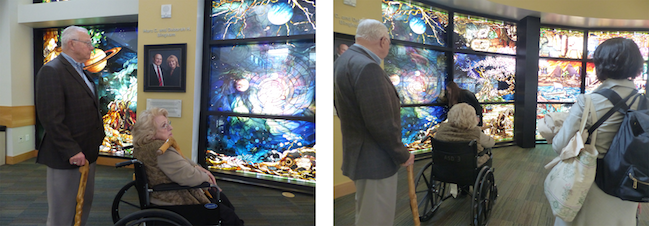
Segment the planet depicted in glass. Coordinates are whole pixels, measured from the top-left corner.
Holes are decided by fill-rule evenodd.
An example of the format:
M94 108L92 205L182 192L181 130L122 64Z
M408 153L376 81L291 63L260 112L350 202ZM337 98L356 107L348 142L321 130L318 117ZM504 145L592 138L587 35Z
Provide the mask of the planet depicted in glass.
M94 49L91 53L91 55L90 59L85 62L85 65L84 70L86 70L92 73L97 73L103 70L107 64L107 60L116 55L121 49L121 47L115 47L104 52L104 51L98 48ZM110 52L110 55L105 54Z
M268 19L272 24L277 25L282 25L288 22L293 16L293 10L288 4L284 3L279 3L273 5L268 13Z
M424 22L421 18L417 17L411 17L409 21L409 25L412 31L415 33L420 35L426 32L426 26Z

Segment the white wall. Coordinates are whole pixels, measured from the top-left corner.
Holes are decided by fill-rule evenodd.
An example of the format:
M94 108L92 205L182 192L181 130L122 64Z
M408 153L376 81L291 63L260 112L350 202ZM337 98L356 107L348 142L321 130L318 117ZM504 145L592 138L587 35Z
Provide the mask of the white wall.
M35 126L23 126L25 127L7 128L6 135L6 142L7 146L6 153L7 156L16 156L30 151L35 150L34 133L35 135Z

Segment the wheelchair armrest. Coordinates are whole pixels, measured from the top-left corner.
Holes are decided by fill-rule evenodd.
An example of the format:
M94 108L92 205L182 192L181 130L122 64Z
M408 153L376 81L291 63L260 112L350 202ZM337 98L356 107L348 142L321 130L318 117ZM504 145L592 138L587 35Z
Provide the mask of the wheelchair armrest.
M182 190L198 188L207 188L212 187L214 186L207 182L203 182L202 184L195 186L182 186L177 183L171 183L161 184L157 185L152 188L153 191L163 191Z
M477 154L478 157L482 156L486 154L491 155L491 152L492 148L484 148L483 151L482 151L478 153Z
M115 166L117 168L128 166L136 163L139 162L137 159L132 159L127 161L116 163Z

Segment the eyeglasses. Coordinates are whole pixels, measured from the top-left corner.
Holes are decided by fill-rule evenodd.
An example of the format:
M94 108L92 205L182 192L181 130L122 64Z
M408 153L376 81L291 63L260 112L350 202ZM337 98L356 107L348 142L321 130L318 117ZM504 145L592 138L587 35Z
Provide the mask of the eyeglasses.
M77 39L73 39L71 40L76 41L84 43L89 47L92 47L90 48L95 47L93 46L91 41L87 41L86 43L86 41L82 41Z
M163 123L161 127L163 129L167 130L171 128L172 121L171 123L171 121L166 121L168 122Z

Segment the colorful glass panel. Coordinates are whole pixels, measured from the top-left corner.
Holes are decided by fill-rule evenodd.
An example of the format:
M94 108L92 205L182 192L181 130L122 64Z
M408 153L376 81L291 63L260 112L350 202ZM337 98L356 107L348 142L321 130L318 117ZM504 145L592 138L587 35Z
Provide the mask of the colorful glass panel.
M248 1L242 0L213 0L211 10L211 34L212 40L240 39L249 38L266 37L285 36L307 34L315 34L316 27L315 8L315 1L301 0L252 0Z
M540 48L539 55L542 57L549 57L566 58L581 59L583 54L584 30L577 30L553 28L542 27L540 30Z
M588 61L587 66L586 89L585 93L590 93L602 83L597 79L597 77L594 63ZM633 80L636 87L640 93L646 93L647 78L648 74L647 69L647 64L645 62L643 72Z
M448 24L448 12L422 4L408 1L388 0L383 0L382 8L383 14L383 23L387 26L391 38L394 39L420 43L439 46L446 46L446 28Z
M571 108L572 104L537 104L536 126L536 139L545 139L539 133L538 129L539 123L543 123L544 121L545 115L552 112L569 112L570 108Z
M588 58L592 58L597 46L606 40L617 37L621 37L629 39L634 40L640 49L640 52L646 61L649 57L649 32L645 31L590 31L588 39Z
M212 48L212 57L210 77L209 111L213 111L273 115L298 116L313 116L315 112L315 44L307 42L295 42L293 43L261 44L237 45Z
M315 123L311 122L291 120L212 115L208 117L206 161L211 168L226 170L239 170L281 176L298 179L315 180L315 131ZM309 175L304 175L305 172L298 172L300 167L309 171Z
M398 92L402 104L420 104L433 103L437 98L443 89L445 79L447 75L446 66L446 58L443 52L423 48L419 48L399 45L392 45L390 50L387 56L384 60L384 67L387 74Z
M578 61L555 60L539 59L538 83L537 102L574 102L577 95L580 94L581 88L581 72L582 62Z
M466 89L474 93L480 102L500 102L513 101L514 95L514 88L515 84L514 78L516 65L516 61L515 57L505 56L488 56L469 54L455 53L454 58L454 80L461 88Z
M491 136L496 142L509 141L513 140L514 109L514 104L483 104L482 106L484 110L483 117L483 123L487 128L483 130L484 133Z
M94 81L97 85L96 93L99 98L100 109L103 119L106 136L100 148L101 154L123 156L128 156L132 155L132 150L123 148L132 145L131 129L136 119L137 97L137 27L133 26L114 27L98 26L82 26L88 29L94 49L91 53L91 58L85 64L84 70L93 74ZM44 64L57 57L62 51L60 45L60 35L63 29L46 29L43 33L43 50Z
M477 51L495 52L500 53L515 54L517 37L516 31L517 27L515 23L507 22L499 20L495 20L482 17L468 15L456 13L454 16L454 39L455 47L459 49L469 49Z
M402 107L401 110L402 137L402 141L409 149L413 150L430 149L430 145L419 145L419 142L427 135L427 131L446 119L446 115L448 111L447 107L441 106L424 106L420 107Z

